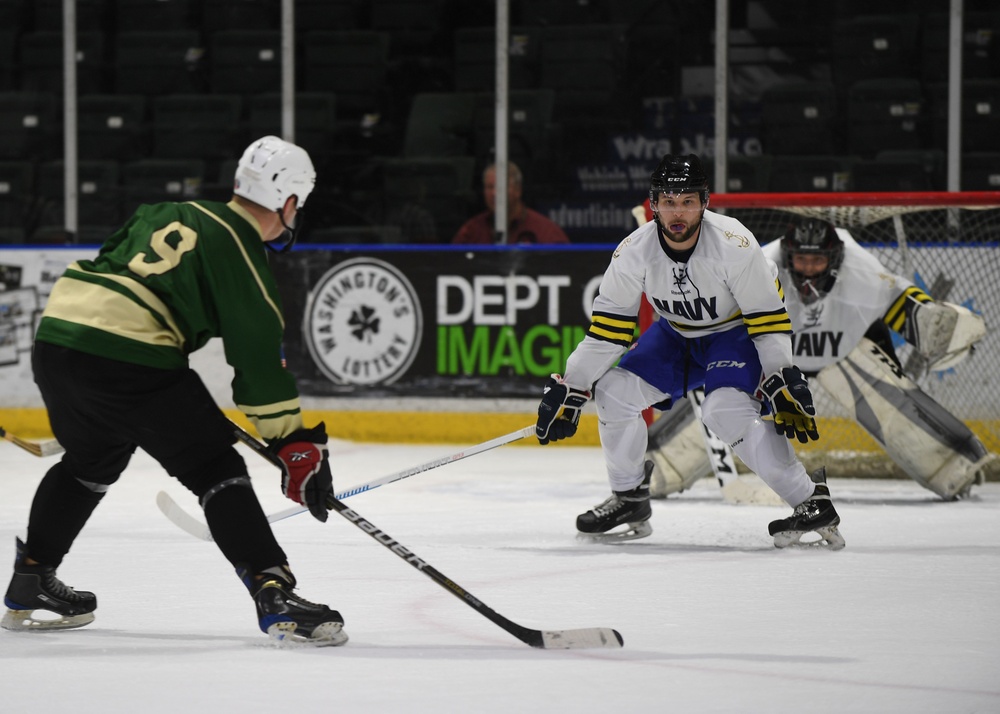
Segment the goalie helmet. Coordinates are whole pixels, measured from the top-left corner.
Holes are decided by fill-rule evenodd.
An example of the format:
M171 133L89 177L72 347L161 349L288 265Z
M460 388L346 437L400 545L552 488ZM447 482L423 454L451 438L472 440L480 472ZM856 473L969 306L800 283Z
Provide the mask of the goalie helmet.
M819 299L831 290L835 282L839 268L843 261L844 246L832 223L816 219L808 219L789 227L781 240L781 258L783 266L789 273L793 283L804 303L809 304ZM794 269L793 258L797 254L827 257L827 266L822 270L809 275Z
M709 198L708 181L707 176L697 155L691 154L685 156L668 154L663 157L651 176L650 187L650 205L656 207L658 194L676 194L693 192L698 193L703 206L707 205Z
M316 174L308 153L300 147L274 136L266 136L255 141L247 147L238 163L234 178L234 194L245 198L273 211L281 211L289 196L298 196L297 207L302 210L315 184Z

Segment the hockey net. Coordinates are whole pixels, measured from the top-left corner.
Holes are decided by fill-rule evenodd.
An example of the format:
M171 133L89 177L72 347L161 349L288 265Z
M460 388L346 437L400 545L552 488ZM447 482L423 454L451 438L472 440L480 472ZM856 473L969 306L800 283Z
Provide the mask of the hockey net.
M1000 192L969 193L712 194L711 208L741 220L763 245L779 237L796 217L818 217L849 230L856 240L875 254L889 271L910 278L937 300L961 304L984 316L988 333L966 360L946 372L925 372L920 356L896 334L892 336L905 371L924 391L966 423L993 453L1000 452L1000 289ZM817 387L816 400L823 436L815 446L802 450L803 461L827 463L831 474L883 476L903 476L877 443L862 430L834 400ZM991 472L991 480L1000 476Z

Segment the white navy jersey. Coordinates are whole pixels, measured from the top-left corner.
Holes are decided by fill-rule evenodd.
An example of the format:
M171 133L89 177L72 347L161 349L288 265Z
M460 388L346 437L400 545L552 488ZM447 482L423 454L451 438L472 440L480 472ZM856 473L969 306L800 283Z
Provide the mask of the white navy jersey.
M831 290L822 297L807 305L803 303L786 268L781 263L779 239L763 246L763 252L779 264L779 278L786 289L786 303L793 327L792 345L794 362L805 372L815 372L842 359L855 348L873 323L882 319L892 330L901 331L908 316L907 301L926 302L931 298L910 280L890 272L874 256L859 245L846 229L837 228L837 232L844 245L844 257Z
M592 323L586 336L568 360L565 381L574 386L587 389L621 357L631 344L643 294L658 315L682 336L694 338L745 326L753 340L767 375L792 364L790 336L792 326L785 308L774 262L765 257L754 235L738 220L705 210L698 240L686 263L674 261L666 252L654 220L640 227L619 244L604 275L593 308ZM664 355L665 361L679 356Z

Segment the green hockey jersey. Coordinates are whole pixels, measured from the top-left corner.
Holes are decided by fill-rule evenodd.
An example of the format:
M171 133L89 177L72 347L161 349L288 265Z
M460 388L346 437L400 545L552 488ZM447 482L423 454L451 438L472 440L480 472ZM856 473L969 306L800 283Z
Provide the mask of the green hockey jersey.
M55 284L38 327L35 339L122 361L164 369L186 368L189 354L201 348L213 337L222 338L226 359L236 372L232 385L234 401L265 439L281 438L302 426L299 396L293 375L284 367L282 353L284 322L278 290L257 221L237 203L197 201L145 205L101 247L96 259L73 262Z

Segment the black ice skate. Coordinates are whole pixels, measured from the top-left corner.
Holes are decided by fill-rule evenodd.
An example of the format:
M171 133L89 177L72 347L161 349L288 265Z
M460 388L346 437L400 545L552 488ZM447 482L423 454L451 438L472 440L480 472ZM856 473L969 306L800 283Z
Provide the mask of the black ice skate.
M826 480L825 466L810 474L811 480L817 484L811 497L796 507L790 517L774 521L769 524L769 533L773 536L775 547L780 548L791 546L820 546L835 550L842 549L846 544L837 527L841 521L832 503ZM810 532L817 533L820 539L802 543L801 538Z
M17 538L14 572L3 602L8 609L0 623L3 629L18 631L48 631L78 628L91 623L95 618L93 613L97 605L96 596L91 592L77 591L63 583L55 575L55 568L50 566L24 564L27 557L25 544ZM51 613L48 617L35 617L36 610Z
M653 465L653 461L646 461L644 467L644 477L639 485L628 491L614 491L612 496L597 506L577 518L576 525L580 534L594 540L607 542L632 540L649 536L653 531L648 521L652 514L651 510L649 488ZM613 532L608 531L623 525L628 525L626 529Z
M263 579L255 580L244 570L238 569L238 573L250 591L256 606L260 629L274 639L283 643L291 642L319 646L335 646L344 644L348 639L347 633L343 631L343 619L339 612L325 605L313 603L298 596L293 592L296 582L286 565L279 574L270 570L263 573Z

